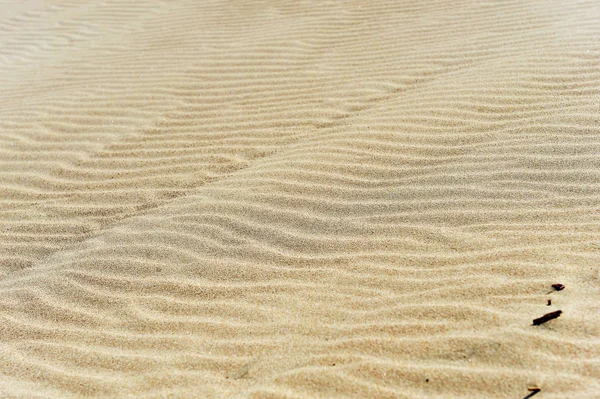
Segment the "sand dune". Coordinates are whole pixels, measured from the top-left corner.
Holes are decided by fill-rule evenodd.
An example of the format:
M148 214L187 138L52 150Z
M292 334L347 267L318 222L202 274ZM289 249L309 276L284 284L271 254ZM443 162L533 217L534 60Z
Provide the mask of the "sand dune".
M600 398L600 117L600 10L595 2L366 2L160 1L46 2L32 1L0 3L0 348L0 397L257 397L524 398L535 385L541 389L536 398ZM560 318L534 327L531 320L554 310L563 310ZM562 292L551 289L554 282L566 285Z

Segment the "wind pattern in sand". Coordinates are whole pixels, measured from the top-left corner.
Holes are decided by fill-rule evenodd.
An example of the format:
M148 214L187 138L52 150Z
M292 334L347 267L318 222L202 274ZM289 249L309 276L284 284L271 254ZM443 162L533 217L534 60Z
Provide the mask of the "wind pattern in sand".
M545 398L594 398L600 391L600 12L597 1L463 1L99 1L30 1L0 3L0 368L0 397L203 397L302 398L324 397L455 398L524 398L528 386L540 386ZM560 318L541 326L531 326L532 319L557 308L564 312ZM562 292L548 293L551 283L565 284Z

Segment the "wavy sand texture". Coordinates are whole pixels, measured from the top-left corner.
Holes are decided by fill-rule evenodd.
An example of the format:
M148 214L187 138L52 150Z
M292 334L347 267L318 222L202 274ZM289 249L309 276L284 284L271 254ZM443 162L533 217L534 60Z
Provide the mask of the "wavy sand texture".
M524 398L534 384L543 390L535 398L600 398L600 11L596 1L558 2L236 1L30 1L0 3L0 397L203 397L301 398L324 397L454 398ZM533 327L532 319L560 308L561 318ZM565 283L566 290L550 293L551 283Z

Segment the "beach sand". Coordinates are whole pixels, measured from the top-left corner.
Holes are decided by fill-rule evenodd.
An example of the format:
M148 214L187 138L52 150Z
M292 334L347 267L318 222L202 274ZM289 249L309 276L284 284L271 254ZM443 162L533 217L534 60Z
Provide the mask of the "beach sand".
M347 398L600 398L600 9L596 1L205 1L26 1L0 3L0 397ZM559 309L560 317L537 326L532 320Z

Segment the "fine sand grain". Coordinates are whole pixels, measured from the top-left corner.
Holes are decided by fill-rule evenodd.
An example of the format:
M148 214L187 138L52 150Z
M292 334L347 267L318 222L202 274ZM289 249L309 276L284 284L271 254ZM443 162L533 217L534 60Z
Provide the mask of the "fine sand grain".
M597 1L306 1L4 0L0 10L0 397L311 398L315 397L396 398L599 398L600 390L600 9Z

